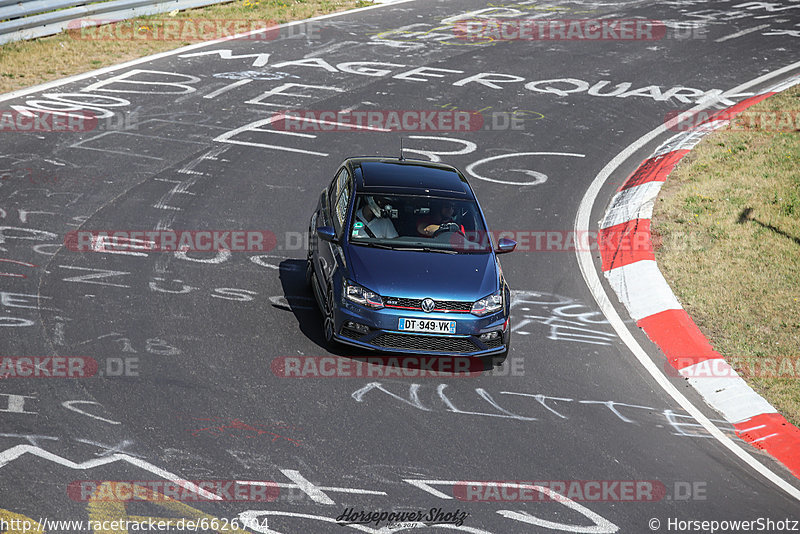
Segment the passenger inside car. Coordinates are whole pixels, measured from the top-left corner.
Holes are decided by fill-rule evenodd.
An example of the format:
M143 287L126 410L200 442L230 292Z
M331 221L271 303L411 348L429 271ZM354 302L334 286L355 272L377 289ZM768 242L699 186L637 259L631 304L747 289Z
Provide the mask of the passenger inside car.
M463 235L465 232L464 226L456 220L456 206L454 201L448 200L443 200L432 203L434 204L430 214L420 217L417 224L417 231L419 235L427 237L433 237L436 232L445 225L451 224L454 225L453 230L460 231Z
M352 236L354 238L393 238L398 237L398 233L390 219L383 216L387 210L391 212L392 209L385 198L373 196L363 196L359 199L361 206L356 210Z

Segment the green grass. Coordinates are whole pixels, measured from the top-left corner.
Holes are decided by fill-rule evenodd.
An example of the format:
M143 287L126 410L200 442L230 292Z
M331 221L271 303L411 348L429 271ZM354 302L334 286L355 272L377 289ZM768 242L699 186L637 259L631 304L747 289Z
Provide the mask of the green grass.
M202 39L172 40L91 40L76 38L74 33L64 32L60 34L29 41L21 41L0 45L0 93L4 93L145 56L170 50L200 41ZM121 23L138 29L155 20L190 19L267 21L281 23L308 18L317 15L372 5L372 2L361 0L238 0L233 2L174 13L168 13L132 19ZM112 34L109 28L101 30Z
M655 251L658 264L682 304L714 346L737 369L748 375L768 375L771 367L788 369L787 362L800 357L800 131L770 131L758 128L748 130L731 128L718 131L705 139L683 160L669 177L656 203L653 221L654 241L666 243ZM786 371L786 376L747 376L748 382L795 425L800 425L800 376ZM800 111L800 88L795 88L759 103L748 111Z

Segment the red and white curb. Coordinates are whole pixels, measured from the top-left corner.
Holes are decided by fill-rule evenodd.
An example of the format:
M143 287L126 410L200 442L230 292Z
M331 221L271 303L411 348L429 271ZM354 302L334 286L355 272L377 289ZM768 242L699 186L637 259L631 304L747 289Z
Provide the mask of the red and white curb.
M600 226L599 242L611 243L615 246L600 247L603 271L610 285L635 322L665 354L670 365L695 388L709 405L719 411L733 426L741 439L769 453L800 478L800 430L791 424L772 406L745 383L714 349L677 300L656 264L650 236L650 227L654 202L664 182L677 163L707 134L728 124L728 120L749 107L781 91L800 83L800 75L769 88L719 113L725 120L710 118L691 130L677 134L664 143L629 176L613 198Z

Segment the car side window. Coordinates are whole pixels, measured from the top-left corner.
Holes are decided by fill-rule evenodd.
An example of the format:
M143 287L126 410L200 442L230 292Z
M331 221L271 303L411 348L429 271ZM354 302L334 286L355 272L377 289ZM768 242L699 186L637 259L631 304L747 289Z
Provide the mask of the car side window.
M327 192L330 213L333 214L335 210L335 203L338 198L348 173L346 168L341 168L337 173L331 182Z
M351 182L349 173L345 167L337 174L336 185L336 192L334 208L334 224L337 234L341 235L341 231L344 225L350 198Z

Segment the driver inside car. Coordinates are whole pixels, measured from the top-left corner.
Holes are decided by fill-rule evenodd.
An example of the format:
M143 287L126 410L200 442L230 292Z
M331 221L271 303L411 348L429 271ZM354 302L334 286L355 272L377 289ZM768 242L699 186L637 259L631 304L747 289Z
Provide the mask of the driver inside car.
M421 217L417 225L417 230L420 235L428 237L432 237L439 231L451 231L465 233L464 227L455 221L455 213L456 207L454 201L444 201L439 204L439 209L435 211L430 215Z
M370 196L366 196L360 208L355 215L352 237L357 238L397 238L398 234L391 220L383 217L383 211L382 207L391 208L391 206L385 206L385 199Z

